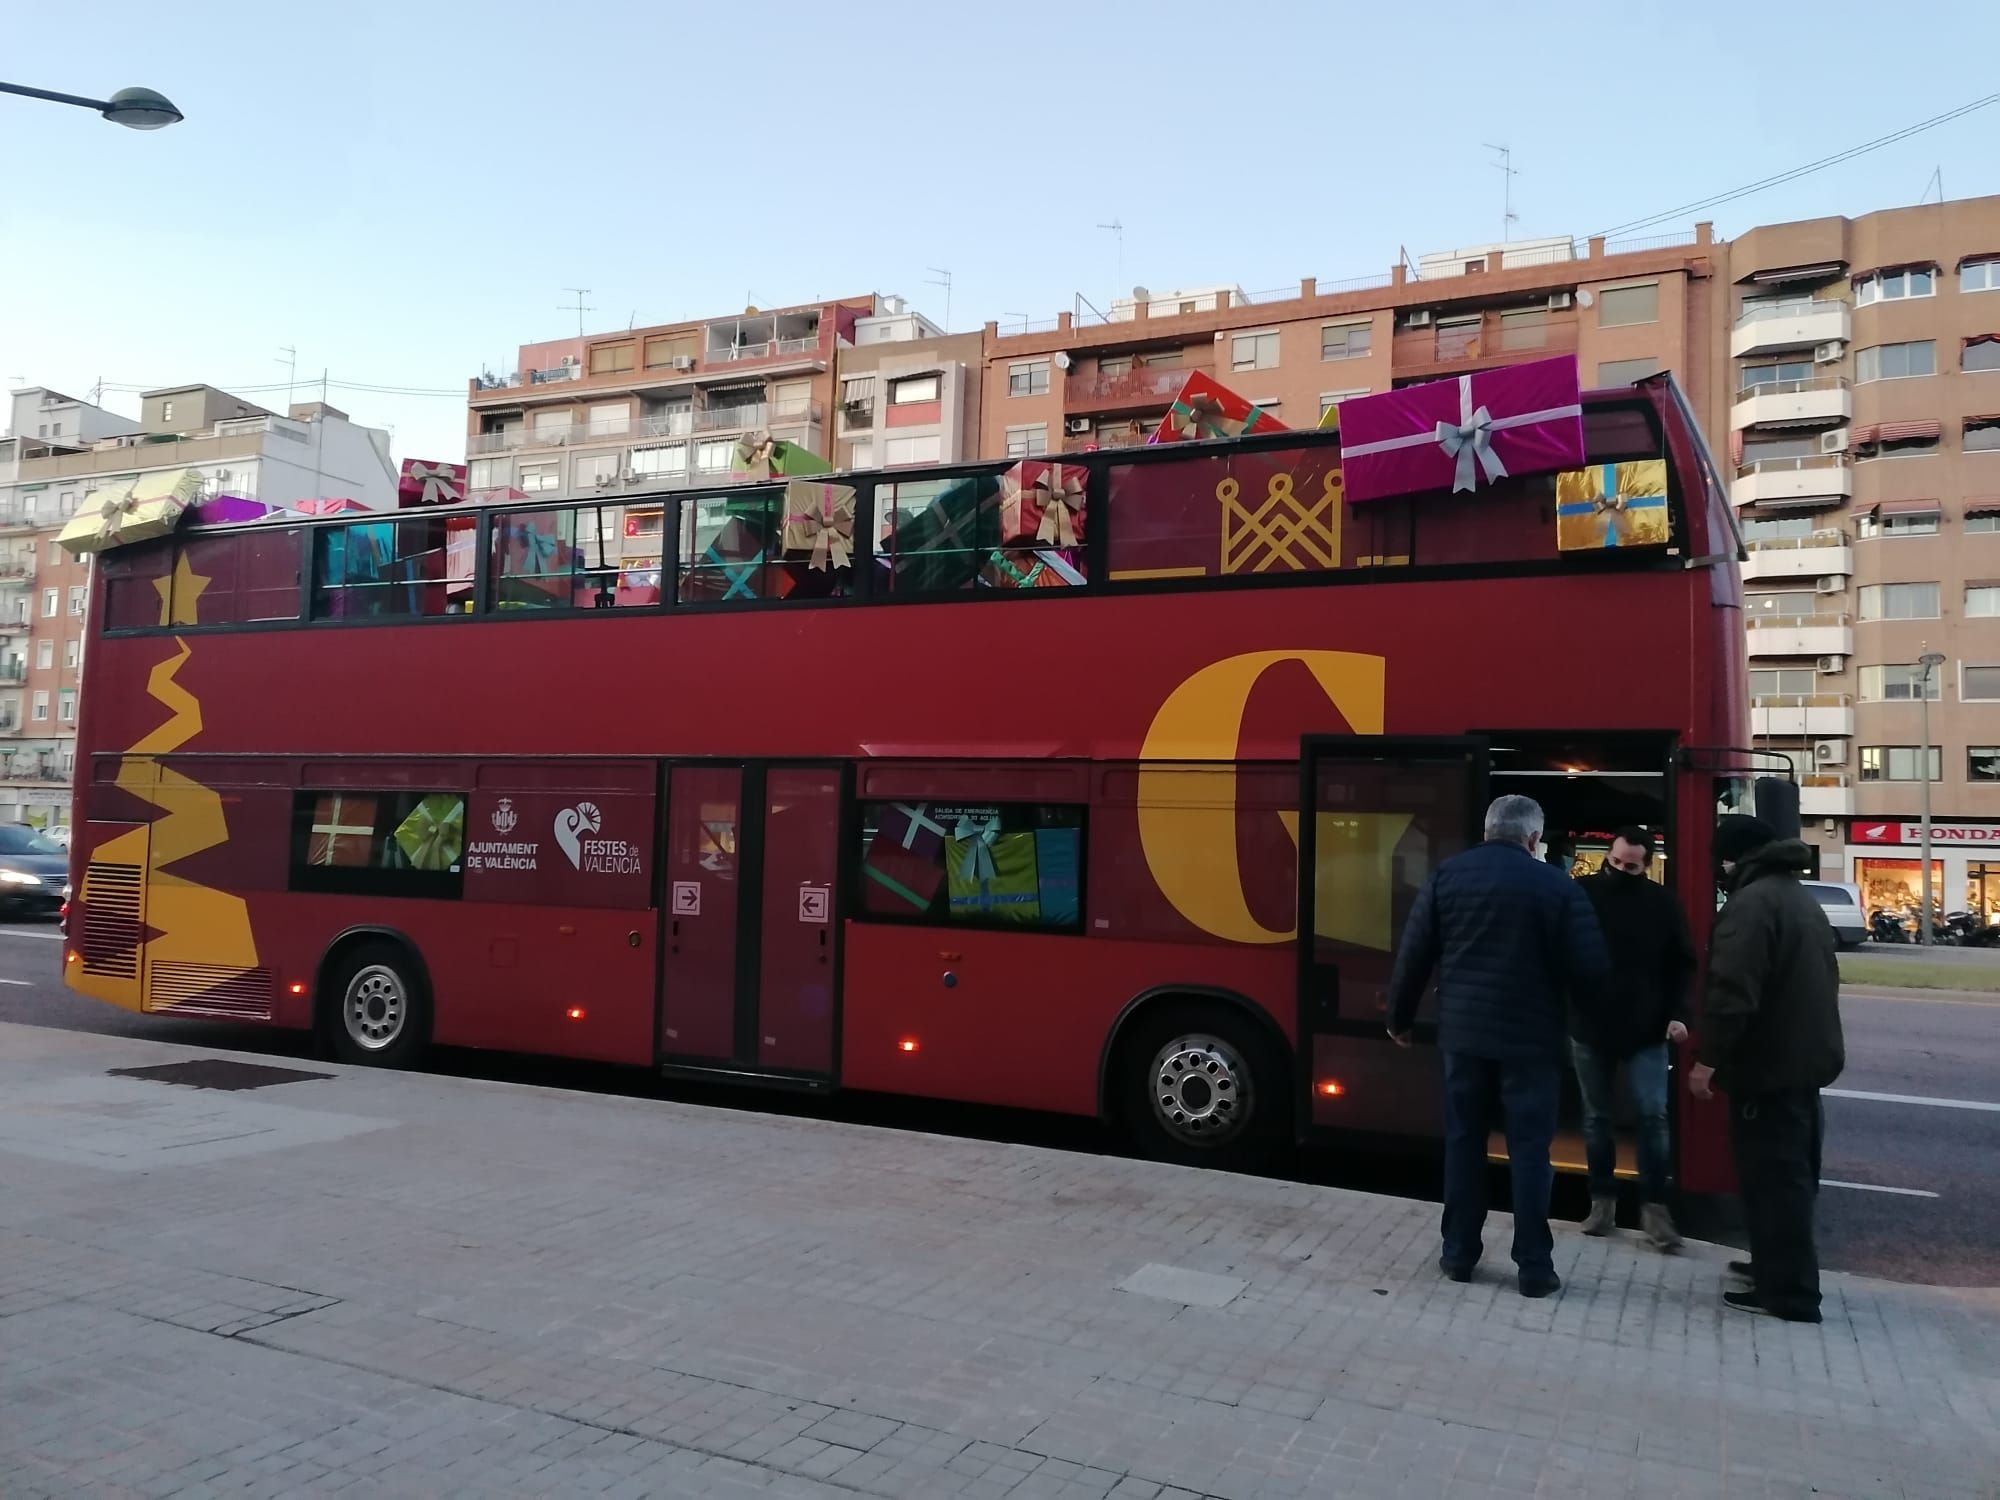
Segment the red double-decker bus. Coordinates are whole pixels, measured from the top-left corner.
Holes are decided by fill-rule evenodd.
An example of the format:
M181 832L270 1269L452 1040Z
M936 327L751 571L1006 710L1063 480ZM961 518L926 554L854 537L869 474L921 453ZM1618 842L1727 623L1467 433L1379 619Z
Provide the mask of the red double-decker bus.
M1714 904L1708 844L1715 810L1749 799L1737 529L1695 423L1678 390L1664 377L1584 397L1588 470L1347 506L1335 433L1288 433L1002 464L835 475L695 492L197 527L105 553L90 608L65 976L79 993L141 1011L315 1029L345 1059L407 1066L431 1043L582 1058L807 1089L853 1088L1112 1118L1158 1154L1216 1163L1315 1129L1436 1134L1436 1061L1383 1040L1382 998L1403 913L1436 862L1476 840L1488 794L1520 790L1544 804L1552 843L1587 863L1602 830L1634 821L1664 830L1665 867L1702 936ZM1683 1093L1676 1108L1680 1183L1699 1192L1725 1183L1718 1121ZM661 517L663 562L625 555Z

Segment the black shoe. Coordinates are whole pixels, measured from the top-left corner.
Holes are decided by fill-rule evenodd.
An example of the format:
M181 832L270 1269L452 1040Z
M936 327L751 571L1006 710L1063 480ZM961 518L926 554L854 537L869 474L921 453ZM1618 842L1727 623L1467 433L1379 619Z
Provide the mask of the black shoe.
M1441 1272L1451 1281L1459 1283L1467 1283L1471 1281L1474 1267L1470 1264L1457 1264L1441 1257L1439 1264Z
M1724 1304L1736 1309L1775 1317L1792 1322L1818 1324L1823 1321L1821 1313L1817 1309L1810 1312L1784 1312L1766 1307L1755 1291L1728 1291L1723 1294Z
M1518 1278L1518 1290L1523 1297L1534 1299L1546 1298L1561 1289L1562 1283L1560 1277L1552 1270L1544 1272L1520 1272Z
M1729 1260L1726 1269L1729 1274L1748 1280L1754 1280L1753 1263L1747 1260Z

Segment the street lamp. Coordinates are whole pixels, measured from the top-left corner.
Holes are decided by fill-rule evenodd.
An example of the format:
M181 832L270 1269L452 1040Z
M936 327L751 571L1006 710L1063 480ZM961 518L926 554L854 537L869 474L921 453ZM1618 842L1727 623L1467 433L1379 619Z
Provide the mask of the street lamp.
M94 109L109 121L138 130L156 130L180 121L185 117L169 100L155 91L140 87L121 89L106 101L0 82L0 92Z
M1947 660L1943 654L1927 651L1918 658L1922 673L1920 682L1921 746L1920 780L1921 794L1920 851L1921 887L1921 909L1919 919L1919 943L1930 946L1933 940L1932 846L1930 765L1932 752L1928 710L1932 673Z

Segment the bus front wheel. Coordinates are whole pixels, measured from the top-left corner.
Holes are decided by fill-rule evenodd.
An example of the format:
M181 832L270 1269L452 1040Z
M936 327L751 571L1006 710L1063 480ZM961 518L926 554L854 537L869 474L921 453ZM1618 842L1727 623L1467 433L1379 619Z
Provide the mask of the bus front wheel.
M1248 1019L1216 1006L1172 1005L1141 1016L1120 1049L1126 1127L1140 1150L1150 1157L1182 1164L1233 1169L1261 1165L1282 1141L1285 1106L1282 1061L1276 1047Z
M415 1067L427 1047L429 1028L428 1002L410 955L392 943L368 943L354 949L335 965L326 990L324 1026L337 1058L345 1062L392 1068Z

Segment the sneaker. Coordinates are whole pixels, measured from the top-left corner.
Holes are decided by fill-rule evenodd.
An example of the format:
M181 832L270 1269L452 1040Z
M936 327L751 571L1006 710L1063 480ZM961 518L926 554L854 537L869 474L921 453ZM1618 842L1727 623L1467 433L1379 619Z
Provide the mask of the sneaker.
M1532 1272L1522 1271L1518 1277L1518 1290L1523 1297L1534 1299L1545 1298L1560 1290L1562 1283L1559 1276L1552 1270Z
M1450 1280L1459 1283L1467 1283L1471 1281L1473 1272L1473 1265L1456 1263L1441 1257L1439 1264L1442 1274Z
M1808 1313L1792 1313L1776 1311L1765 1306L1755 1291L1728 1291L1723 1294L1725 1305L1739 1310L1776 1317L1786 1321L1815 1324L1823 1322L1821 1313L1816 1309Z
M1612 1197L1593 1197L1590 1210L1581 1225L1581 1233L1590 1236L1605 1236L1610 1234L1615 1226L1616 1199Z
M1641 1227L1655 1248L1664 1252L1680 1248L1684 1242L1675 1225L1668 1209L1664 1204L1650 1203L1642 1206L1641 1217Z

